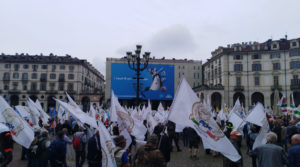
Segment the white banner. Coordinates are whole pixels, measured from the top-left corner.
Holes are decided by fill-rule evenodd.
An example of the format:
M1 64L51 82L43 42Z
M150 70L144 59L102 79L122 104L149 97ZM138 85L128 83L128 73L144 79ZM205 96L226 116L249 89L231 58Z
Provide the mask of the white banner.
M8 127L9 128L12 135L13 140L19 144L27 148L29 148L34 138L34 133L33 131L27 122L22 119L14 110L10 107L2 96L0 96L0 122L5 123Z
M213 118L212 118L209 105L205 105L201 103L199 98L196 95L183 76L180 84L173 102L171 108L169 119L170 120L176 123L176 127L180 128L181 130L186 127L191 127L195 129L195 130L202 139L206 146L211 149L219 152L234 162L238 161L241 157L237 151L231 143L226 137Z

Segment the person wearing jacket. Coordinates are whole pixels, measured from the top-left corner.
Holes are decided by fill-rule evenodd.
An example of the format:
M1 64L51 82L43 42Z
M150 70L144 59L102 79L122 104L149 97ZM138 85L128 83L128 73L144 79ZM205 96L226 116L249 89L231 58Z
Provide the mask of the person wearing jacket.
M64 133L63 131L59 131L57 134L57 138L53 141L52 142L50 146L51 151L51 155L49 155L51 158L51 167L61 167L66 166L66 143L64 139Z
M95 134L88 140L88 151L87 158L89 167L101 167L102 165L102 153L101 148L100 135L98 129Z
M2 157L2 162L1 167L5 167L11 162L13 158L13 153L12 155L13 149L13 142L12 137L10 132L4 132L0 134L0 152L2 153L3 159Z

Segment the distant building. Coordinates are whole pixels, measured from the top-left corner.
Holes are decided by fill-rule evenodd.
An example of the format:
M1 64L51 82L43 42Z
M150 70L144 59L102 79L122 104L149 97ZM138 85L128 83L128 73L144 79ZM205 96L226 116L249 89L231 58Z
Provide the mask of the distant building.
M269 40L263 43L253 42L229 45L226 47L220 47L212 52L212 57L203 64L203 85L200 86L194 89L201 98L202 99L210 99L213 106L220 108L224 103L232 107L238 97L246 108L253 106L256 102L260 102L266 106L271 107L277 104L277 101L274 102L274 94L276 89L279 92L279 96L285 95L289 100L292 93L297 107L300 103L300 47L299 49L300 38L296 39L288 40L285 38L278 40Z
M65 100L66 96L65 92L68 92L70 96L74 98L76 102L83 106L84 111L88 109L90 104L99 104L104 96L104 76L98 71L88 62L85 60L81 60L77 58L73 58L69 55L63 56L58 56L51 54L49 56L39 55L18 54L14 55L10 55L0 54L0 94L4 97L8 96L9 101L11 105L26 105L27 96L34 100L38 99L45 110L48 110L49 106L53 106L57 107L57 105L53 99L54 98Z
M146 100L150 99L155 108L161 101L165 106L170 106L175 94L177 87L180 82L180 78L183 76L186 78L191 87L195 87L202 84L202 61L191 60L165 59L166 58L158 59L153 58L149 60L149 64L148 68L143 71L142 76L144 80L141 85L141 93L140 97L146 102ZM129 69L127 59L123 58L106 58L106 80L105 99L109 100L111 96L111 91L114 90L114 93L119 97L120 101L123 105L133 105L136 94L136 85L135 72ZM153 91L148 87L151 87L154 79L154 74L153 69L155 69L154 71L159 71L162 82L161 90ZM141 95L145 93L145 96Z

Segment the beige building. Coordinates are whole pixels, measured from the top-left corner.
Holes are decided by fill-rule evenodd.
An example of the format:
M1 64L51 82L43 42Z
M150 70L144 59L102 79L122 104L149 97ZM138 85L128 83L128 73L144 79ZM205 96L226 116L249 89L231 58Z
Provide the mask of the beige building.
M290 102L290 96L293 94L297 107L300 103L300 80L299 76L300 72L300 50L299 45L300 39L296 39L288 40L286 38L278 40L269 40L263 43L253 42L229 45L226 47L220 47L212 52L212 57L203 64L203 85L200 86L194 89L202 99L210 98L213 106L217 106L221 107L221 104L227 104L232 107L238 97L246 108L250 107L258 101L269 107L274 105L274 94L276 90L279 92L280 96L285 95L288 99L288 105Z
M67 98L65 92L68 92L75 100L78 104L82 105L84 110L88 109L90 104L99 104L104 96L104 76L89 63L85 60L81 60L77 58L73 58L69 55L63 56L58 56L51 54L49 56L39 55L18 54L14 55L10 55L0 54L0 93L4 98L8 95L8 99L11 105L26 105L26 100L29 96L32 100L38 99L45 110L48 110L49 106L53 106L58 107L53 98L63 100Z
M149 64L169 65L173 65L174 67L174 96L176 91L177 87L180 82L180 78L184 75L191 87L201 86L202 82L202 63L201 61L182 59L184 60L172 59L156 59L152 58L149 60ZM109 100L111 96L111 79L112 63L119 63L128 64L127 59L123 58L120 59L116 58L107 58L106 61L106 78L105 99ZM162 103L166 106L167 106L171 105L171 101L162 101ZM154 106L158 105L159 101L157 101L153 100L152 102ZM128 100L121 100L121 101L124 105L128 104Z

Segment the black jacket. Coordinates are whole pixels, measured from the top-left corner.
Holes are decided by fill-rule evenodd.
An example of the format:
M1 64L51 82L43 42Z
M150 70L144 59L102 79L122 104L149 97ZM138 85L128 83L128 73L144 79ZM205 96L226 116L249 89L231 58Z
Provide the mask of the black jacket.
M95 135L91 137L88 142L88 150L87 159L88 161L98 163L98 162L101 163L102 159L102 154L101 147L100 136L97 136ZM97 137L97 141L96 139ZM98 145L97 143L98 141Z

